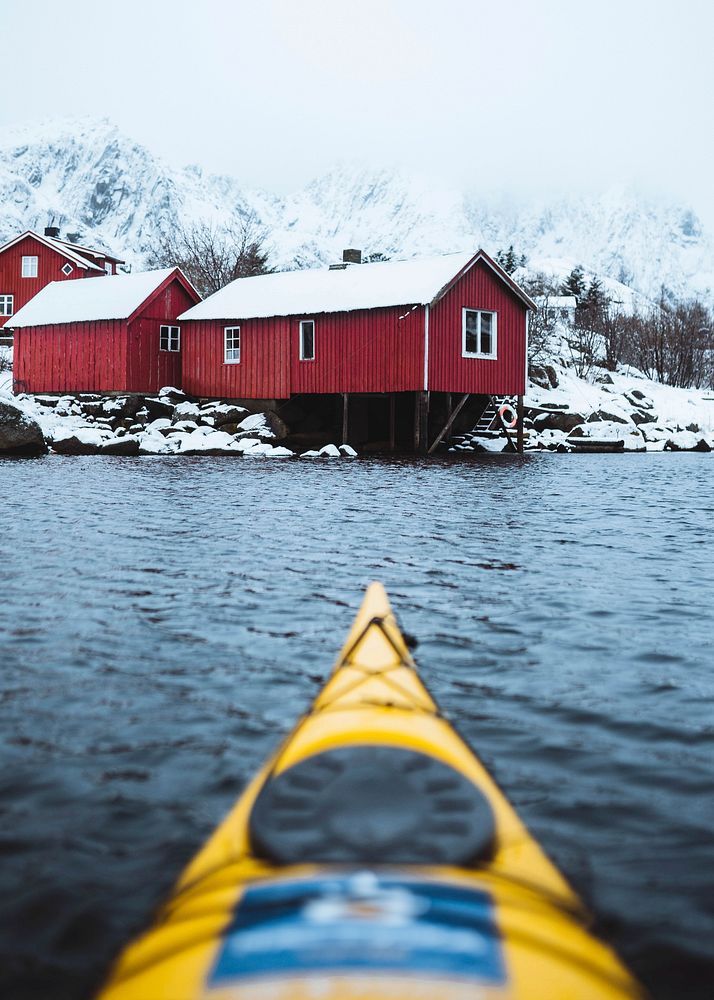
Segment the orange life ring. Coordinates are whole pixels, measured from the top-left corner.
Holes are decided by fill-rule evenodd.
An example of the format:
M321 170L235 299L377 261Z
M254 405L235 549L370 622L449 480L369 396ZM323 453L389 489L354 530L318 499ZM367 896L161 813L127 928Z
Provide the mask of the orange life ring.
M516 427L518 420L517 413L511 405L507 403L503 403L498 412L502 421L508 430ZM506 414L510 414L510 420L506 420Z

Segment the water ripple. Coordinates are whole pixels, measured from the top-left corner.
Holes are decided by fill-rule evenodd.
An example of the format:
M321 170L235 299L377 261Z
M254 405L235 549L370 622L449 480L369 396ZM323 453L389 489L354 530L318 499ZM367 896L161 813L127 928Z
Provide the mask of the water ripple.
M528 824L596 911L599 926L658 998L707 997L713 977L714 899L712 760L714 753L712 457L643 455L637 463L600 456L538 456L434 462L273 463L190 459L60 458L0 462L0 497L3 509L0 723L0 991L4 996L86 998L123 941L146 921L162 894L326 676L366 584L375 576L385 582L434 694L506 789Z

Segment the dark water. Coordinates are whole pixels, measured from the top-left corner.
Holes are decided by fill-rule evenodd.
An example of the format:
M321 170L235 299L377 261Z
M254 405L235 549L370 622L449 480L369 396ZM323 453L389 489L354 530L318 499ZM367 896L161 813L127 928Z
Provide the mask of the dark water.
M376 461L307 463L224 459L58 458L0 462L2 599L0 603L0 996L7 998L87 998L123 941L146 921L158 900L325 677L368 581L384 580L404 628L418 638L417 659L428 684L504 786L527 823L595 910L599 926L658 999L714 995L714 534L714 455L576 456L532 455L416 464Z

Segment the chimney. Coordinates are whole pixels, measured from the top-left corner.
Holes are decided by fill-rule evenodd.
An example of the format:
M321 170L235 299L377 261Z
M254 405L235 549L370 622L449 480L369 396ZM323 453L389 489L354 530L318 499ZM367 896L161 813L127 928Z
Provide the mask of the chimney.
M342 254L343 264L362 264L362 251L359 249L344 249Z
M46 226L44 230L44 236L55 239L59 239L60 235L60 231L59 227L51 226Z

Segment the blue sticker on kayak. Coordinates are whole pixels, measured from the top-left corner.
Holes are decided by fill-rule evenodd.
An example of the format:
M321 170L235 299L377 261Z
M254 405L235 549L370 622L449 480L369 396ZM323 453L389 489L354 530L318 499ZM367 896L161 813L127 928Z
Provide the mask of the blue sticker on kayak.
M502 943L494 919L494 905L489 893L450 885L385 876L369 871L310 880L257 884L247 889L225 934L208 986L219 986L235 980L267 976L305 975L322 971L363 973L371 970L397 974L413 973L499 984L506 982Z

